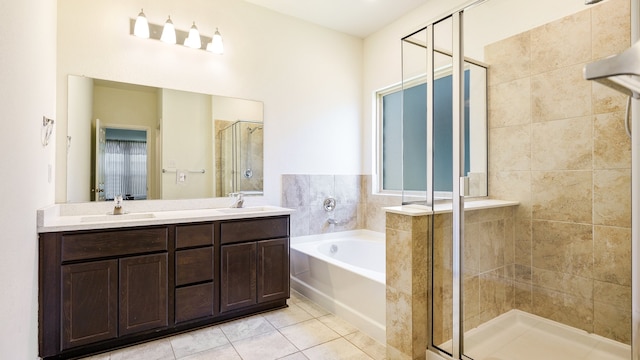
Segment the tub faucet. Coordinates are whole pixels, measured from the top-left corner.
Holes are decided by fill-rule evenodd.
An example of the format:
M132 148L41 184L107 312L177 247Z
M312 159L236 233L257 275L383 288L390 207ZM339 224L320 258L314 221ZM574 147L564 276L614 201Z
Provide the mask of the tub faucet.
M232 208L242 208L244 203L243 194L241 193L230 193L229 196L233 198L233 201L230 206Z

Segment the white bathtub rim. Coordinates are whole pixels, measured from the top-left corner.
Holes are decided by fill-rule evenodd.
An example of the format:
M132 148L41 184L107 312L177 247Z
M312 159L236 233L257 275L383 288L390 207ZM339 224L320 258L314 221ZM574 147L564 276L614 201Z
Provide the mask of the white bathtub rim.
M357 310L337 300L331 298L298 278L291 276L291 284L292 288L335 315L342 318L350 323L363 332L382 344L386 344L386 325L378 322Z
M355 273L382 284L386 284L386 273L366 269L346 263L325 255L317 251L315 248L319 243L328 242L340 239L354 237L360 240L359 237L366 237L368 241L385 243L385 234L368 230L360 229L362 230L356 230L323 234L298 237L291 238L291 249L297 251L306 255L314 257L333 265Z
M385 242L385 233L364 229L359 229L357 230L352 230L335 232L311 235L308 235L291 237L291 245L304 243L325 240L331 240L351 236L366 236L374 241L378 241Z

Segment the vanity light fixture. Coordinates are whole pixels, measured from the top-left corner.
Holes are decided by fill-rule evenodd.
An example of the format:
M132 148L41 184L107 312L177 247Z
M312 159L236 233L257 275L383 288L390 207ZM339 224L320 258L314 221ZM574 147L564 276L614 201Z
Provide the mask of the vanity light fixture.
M208 43L206 49L206 50L220 55L224 53L224 50L223 39L220 33L216 27L216 30L213 36L212 42Z
M170 16L169 16L166 22L165 22L160 40L166 43L172 44L176 44L176 31Z
M198 49L202 47L200 35L194 21L189 31L188 36L185 40L184 45L189 47L192 48Z
M155 39L170 44L180 44L191 48L204 50L218 54L223 54L224 50L223 39L217 27L213 37L202 36L199 32L194 20L189 32L176 29L170 15L163 26L148 22L142 9L135 19L130 19L130 34L143 38Z
M134 31L134 35L143 38L149 38L150 36L149 29L149 25L145 15L143 11L143 9L142 8L136 19L135 24Z

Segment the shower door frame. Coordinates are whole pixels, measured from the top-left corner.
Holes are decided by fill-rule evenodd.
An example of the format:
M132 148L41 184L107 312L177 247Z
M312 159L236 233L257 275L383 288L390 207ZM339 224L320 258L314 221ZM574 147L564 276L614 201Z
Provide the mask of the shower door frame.
M453 186L452 240L453 308L452 342L453 346L451 355L435 347L432 342L433 322L429 322L428 328L429 344L426 352L432 352L445 358L458 359L470 359L464 355L463 309L462 274L463 260L461 252L464 242L464 198L465 190L464 171L461 167L464 163L464 134L463 130L464 112L463 94L464 85L463 68L464 64L463 25L463 16L464 10L482 3L487 0L472 0L451 11L448 15L441 16L422 29L427 29L427 84L433 84L434 76L434 40L433 25L450 17L453 21L452 31L453 89L453 183L459 182L459 186ZM640 181L632 181L640 178L640 126L632 126L632 174L631 179L632 213L631 217L632 225L631 245L632 249L631 261L632 281L632 317L631 360L640 360ZM640 0L631 0L631 44L640 41ZM433 129L433 90L427 94L427 129ZM632 99L632 124L640 124L640 99ZM427 134L427 148L428 160L433 161L432 144L429 140L431 134ZM432 293L429 297L428 312L433 315L433 294L431 280L430 287ZM427 206L434 206L432 190L427 192ZM427 165L427 179L433 179L433 169ZM427 186L429 190L429 180Z
M631 291L632 299L632 333L631 342L632 360L640 360L640 248L640 181L632 181L640 178L640 126L636 126L640 123L640 100L636 99L632 99L631 114L632 124L637 125L631 127L632 137L631 141L632 145L631 158L631 195L632 199L631 224L631 244L632 250L631 263L632 275L631 273L632 285ZM631 43L633 44L640 41L640 0L631 0Z
M453 162L452 181L452 287L452 354L450 355L433 345L433 279L430 280L429 288L432 295L429 296L428 307L430 318L428 329L429 346L426 350L448 358L459 359L470 359L463 354L463 286L462 275L463 263L462 252L464 241L464 196L467 191L468 180L464 175L465 154L464 129L464 65L465 59L463 49L463 13L466 8L483 2L486 0L475 0L466 4L450 14L439 18L420 30L426 30L427 72L427 87L433 89L435 74L435 55L434 26L438 23L450 19L452 20L452 91L452 158ZM433 163L434 91L427 91L427 159ZM433 167L427 164L427 206L434 207L433 185ZM433 235L433 227L431 233Z

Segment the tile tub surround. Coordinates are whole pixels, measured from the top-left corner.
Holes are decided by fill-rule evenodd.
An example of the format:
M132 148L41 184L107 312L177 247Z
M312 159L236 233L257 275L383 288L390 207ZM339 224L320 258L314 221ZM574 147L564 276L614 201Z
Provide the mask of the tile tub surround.
M291 216L291 236L302 236L359 229L365 229L380 232L385 232L385 213L382 207L400 205L402 201L401 196L383 195L372 195L372 175L323 175L287 174L282 176L282 206L296 210ZM332 226L327 221L332 214L325 212L323 202L326 197L332 197L336 199L337 205L333 215L334 219L341 223Z
M612 0L489 45L485 49L485 60L488 64L489 162L489 193L491 197L519 200L520 204L515 213L514 260L513 264L514 304L516 308L627 344L631 336L631 263L630 259L631 241L631 144L624 130L625 97L595 82L583 80L582 69L586 63L621 52L630 46L630 1Z

